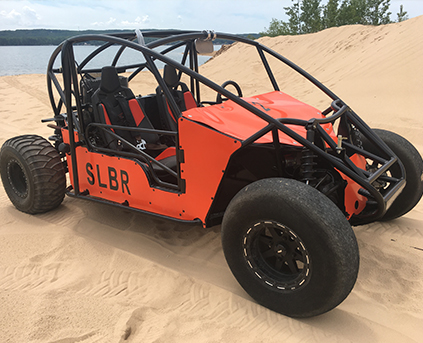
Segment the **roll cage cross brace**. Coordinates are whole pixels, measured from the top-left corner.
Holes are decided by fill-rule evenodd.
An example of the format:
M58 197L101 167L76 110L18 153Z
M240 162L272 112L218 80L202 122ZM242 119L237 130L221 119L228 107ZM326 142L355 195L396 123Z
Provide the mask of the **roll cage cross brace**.
M278 153L282 147L279 140L280 133L287 135L304 147L323 159L362 187L359 193L376 203L375 211L369 213L361 214L353 219L354 223L366 222L370 217L373 221L381 218L405 185L405 168L388 146L365 124L363 120L336 95L311 75L284 57L256 41L223 33L216 33L217 37L251 45L256 48L274 90L279 92L279 87L265 55L267 53L296 71L308 80L332 99L331 106L321 113L327 118L313 118L307 121L294 118L285 118L275 119L256 107L205 77L199 74L197 54L194 44L196 39L204 40L209 37L208 32L178 31L143 32L144 38L156 38L158 39L144 46L132 41L137 38L135 33L106 35L82 35L71 38L62 43L53 53L48 66L48 90L56 121L65 118L70 132L78 131L80 141L76 143L74 135L70 135L70 150L73 172L74 196L82 196L79 187L75 148L79 145L86 144L89 148L104 152L112 152L112 149L95 147L85 138L94 126L102 130L116 128L124 130L155 133L172 136L178 143L178 132L124 127L95 123L85 124L82 112L83 108L78 83L78 74L96 72L100 69L83 69L93 58L112 45L121 46L112 63L115 67L125 48L130 48L143 54L146 62L116 67L120 73L130 69L137 69L128 77L129 82L144 69L148 69L155 77L164 94L173 113L181 113L164 81L154 61L158 60L174 67L181 73L187 74L190 78L191 91L200 104L200 83L208 87L267 122L266 126L243 141L241 149L254 143L259 139L271 131L277 160L281 158ZM140 158L151 167L153 163L178 179L178 185L163 182L153 173L153 177L158 185L175 191L184 192L184 185L181 180L179 170L175 172L147 154L139 150L129 142L124 142L133 152L113 151L114 155ZM85 58L79 66L75 63L73 45L90 41L101 41L106 42ZM355 144L348 133L357 131L382 153L378 155L365 150L359 144ZM377 167L370 170L364 170L356 166L349 157L357 153L376 163ZM333 140L321 125L329 123L333 125L339 119L338 142ZM181 64L170 58L165 54L185 45L185 50ZM307 132L307 138L303 137L286 125L295 125L304 127ZM389 175L389 168L398 163L402 177L393 177ZM376 181L383 181L389 183L388 187L381 192L372 184ZM53 65L60 52L62 68L54 69ZM173 44L160 53L152 49L167 44ZM60 97L57 105L53 95L53 83ZM63 89L55 75L63 74ZM324 142L321 146L315 144L316 136ZM66 108L66 116L60 114L63 103ZM189 67L184 66L189 56ZM177 154L178 163L183 158ZM122 138L108 130L109 134ZM74 98L75 105L71 105Z

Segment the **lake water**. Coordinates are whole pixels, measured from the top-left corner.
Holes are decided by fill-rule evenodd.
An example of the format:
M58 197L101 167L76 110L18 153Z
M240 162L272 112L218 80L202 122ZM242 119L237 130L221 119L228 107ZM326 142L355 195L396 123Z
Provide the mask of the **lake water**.
M57 46L0 46L0 76L26 74L45 74L47 70L47 66L51 55ZM111 47L96 57L97 63L88 65L88 67L101 67L111 64L118 47ZM137 63L142 54L131 49L127 49L121 57L122 63L126 64ZM77 61L81 61L86 56L97 48L96 46L75 46L75 57ZM180 61L183 51L182 47L166 55ZM199 65L204 63L211 57L207 56L199 56ZM215 50L219 50L220 46L215 46ZM160 69L162 65L158 63Z

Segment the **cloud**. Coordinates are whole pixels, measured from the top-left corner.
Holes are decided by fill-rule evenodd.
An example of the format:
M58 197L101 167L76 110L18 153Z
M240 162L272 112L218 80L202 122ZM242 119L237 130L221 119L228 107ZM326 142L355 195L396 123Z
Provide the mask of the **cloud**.
M17 27L31 27L36 26L36 24L40 22L41 16L37 14L37 12L33 9L28 6L24 6L20 12L14 9L8 12L4 10L0 12L0 16L1 20L4 24L11 25Z
M28 21L31 23L35 23L41 19L41 15L40 17L35 10L27 6L24 6L23 9L24 13L23 14L23 19Z
M111 25L116 22L116 18L114 18L110 17L109 21L106 22L106 25Z
M92 26L97 27L114 27L117 20L116 18L110 17L108 21L104 22L97 22L91 23Z
M150 23L150 17L147 15L145 15L141 17L137 16L133 21L123 20L119 22L116 18L110 17L109 21L103 22L95 22L91 23L91 26L95 27L108 28L113 28L117 27L122 28L140 28L144 27Z
M121 21L121 26L126 27L134 28L135 27L137 28L144 27L150 23L150 19L149 15L145 15L141 17L139 16L133 21Z
M8 13L5 11L4 10L0 12L1 17L6 20L18 21L21 16L21 14L14 9Z

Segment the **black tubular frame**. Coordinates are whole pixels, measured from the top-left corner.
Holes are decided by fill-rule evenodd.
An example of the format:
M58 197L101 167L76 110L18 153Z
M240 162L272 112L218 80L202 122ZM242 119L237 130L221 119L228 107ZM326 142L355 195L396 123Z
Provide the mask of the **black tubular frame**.
M205 85L268 123L265 127L243 141L241 149L249 146L271 131L276 152L283 148L279 141L280 131L328 162L335 168L353 180L363 188L362 193L377 203L377 208L374 212L358 216L356 223L380 219L405 185L405 168L388 146L365 124L363 120L334 93L308 73L283 56L256 41L225 33L215 33L216 37L255 46L274 90L279 91L279 86L267 60L266 53L293 69L332 99L331 106L322 112L327 118L314 118L307 121L293 118L275 119L253 105L210 80L200 74L195 46L195 39L206 40L210 38L210 33L206 31L151 31L143 32L144 37L157 39L143 46L135 42L136 33L123 33L108 35L82 35L71 38L62 43L53 53L48 65L47 77L50 100L55 116L60 115L62 105L65 105L69 132L73 132L76 126L80 138L90 149L131 158L139 158L151 168L155 164L178 179L178 186L162 182L153 172L153 178L158 185L174 191L184 192L184 184L179 176L179 169L176 173L145 153L141 152L128 142L124 142L133 152L119 152L110 149L94 147L84 137L92 127L96 127L122 139L108 129L113 127L131 131L150 132L174 136L178 150L178 133L172 131L150 130L95 124L85 125L82 113L82 106L78 82L78 74L97 72L101 69L83 69L87 64L101 52L114 45L121 46L111 64L116 66L124 50L128 48L138 51L144 56L145 62L117 67L118 72L125 72L129 69L137 69L127 78L130 82L142 69L148 69L155 77L164 94L173 113L181 113L154 62L158 60L175 68L190 77L191 92L200 104L200 84ZM339 147L320 125L334 122L342 118L360 132L382 153L383 157L366 151L350 142L343 142ZM83 60L79 66L75 64L73 45L99 40L105 42ZM378 162L379 166L375 172L360 169L354 165L349 156L345 153L346 149ZM286 125L302 126L311 133L310 138L317 132L327 145L326 149L319 148L314 142L298 134ZM74 196L80 195L75 149L77 144L70 133L70 148L73 171ZM186 45L181 64L168 57L165 53ZM383 195L372 184L377 180L389 181L390 185ZM402 176L398 178L387 176L387 171L395 164L399 165ZM53 69L54 63L61 53L61 68ZM152 49L173 43L160 53ZM63 90L55 74L63 74ZM57 105L53 92L53 85L60 96ZM281 162L276 156L278 168L281 168ZM76 115L79 119L81 125L77 126ZM189 68L184 64L189 59ZM76 102L72 106L72 98Z

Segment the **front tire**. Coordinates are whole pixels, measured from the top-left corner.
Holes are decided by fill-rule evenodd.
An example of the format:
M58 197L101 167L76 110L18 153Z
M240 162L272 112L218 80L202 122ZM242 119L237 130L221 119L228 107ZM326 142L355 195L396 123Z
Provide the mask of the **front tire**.
M372 129L382 140L397 156L403 164L406 172L406 186L387 211L380 221L386 221L394 219L404 215L414 208L421 199L423 192L423 161L421 156L414 146L407 140L403 137L393 132L380 129ZM363 148L368 151L377 154L378 152L374 146L369 143L367 139L363 139ZM395 177L402 175L399 166L394 166L391 170L392 176Z
M311 317L327 312L342 302L351 291L356 281L359 264L359 254L356 239L351 227L343 214L329 199L313 188L300 182L289 179L276 178L257 181L245 187L231 201L225 213L222 224L222 243L225 257L232 272L245 291L260 304L272 310L291 317Z
M63 200L65 194L66 182L65 172L62 161L58 153L46 139L36 135L24 135L9 139L3 145L0 152L0 167L2 182L8 197L17 209L26 213L33 214L46 212L55 208L60 205Z

